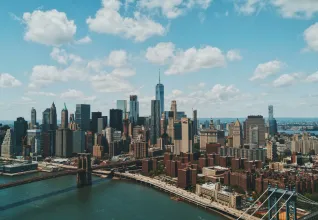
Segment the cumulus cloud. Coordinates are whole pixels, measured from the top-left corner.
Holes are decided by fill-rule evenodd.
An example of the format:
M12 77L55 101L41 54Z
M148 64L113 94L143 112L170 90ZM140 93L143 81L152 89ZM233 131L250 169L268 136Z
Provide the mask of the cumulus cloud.
M23 14L23 22L26 26L26 30L25 34L24 39L28 41L32 41L40 44L58 46L73 41L73 38L76 32L76 26L73 20L68 20L67 16L64 12L60 12L54 9L55 10L46 11L36 10L31 13L27 12Z
M259 79L264 79L271 75L273 75L279 72L285 65L285 64L280 61L276 60L274 60L266 63L260 64L257 66L254 72L254 74L250 79L251 81Z
M77 44L87 44L92 42L91 38L88 36L86 36L80 39L75 42Z
M240 51L238 50L231 50L227 52L226 56L229 61L235 61L242 60L242 56L240 55Z
M146 59L153 63L162 65L166 63L170 58L174 57L175 47L175 45L171 42L161 42L156 45L156 46L148 48L146 54Z
M234 1L235 7L235 9L240 13L245 15L249 15L253 14L257 11L261 9L264 5L264 0L262 3L262 0L236 0Z
M206 93L206 98L212 101L227 101L234 98L239 95L240 91L241 90L237 89L234 85L225 86L227 85L216 84L211 90Z
M308 76L306 79L307 82L318 82L318 71Z
M91 84L94 89L99 92L109 93L114 92L129 92L133 90L134 89L132 85L129 82L122 79L111 74L102 74L104 73L96 75L92 77L91 78Z
M17 87L22 85L22 83L13 76L7 73L1 73L0 76L0 88L4 88Z
M94 101L96 98L96 96L85 96L83 92L78 90L72 89L67 89L69 90L63 93L61 93L60 98L63 99L70 99L74 100L72 99L87 101Z
M292 74L284 74L279 77L275 80L274 79L273 86L276 87L284 87L289 86L297 82L297 81L300 77L301 74L299 73L296 73Z
M314 0L300 0L302 1L296 0L272 0L271 3L276 7L277 7L281 15L286 18L304 18L308 19L313 17L314 14L318 12L318 1Z
M316 22L316 23L312 25L304 31L304 40L306 41L307 45L307 49L311 50L316 51L318 52L318 22Z
M120 77L127 77L134 76L136 74L135 70L127 68L116 68L118 69L114 69L111 73L112 75Z
M102 0L102 8L96 12L95 18L90 17L85 21L88 25L90 30L99 33L111 34L116 35L122 36L126 38L133 39L137 42L142 42L153 36L161 36L165 34L166 30L161 24L154 21L147 17L142 15L138 12L135 12L133 17L122 17L119 11L121 4L119 0Z
M200 69L222 67L226 65L225 57L222 52L219 48L209 46L205 46L205 47L197 49L193 47L184 51L181 50L177 51L176 55L172 58L172 62L165 74L170 75L178 74L182 74L188 72L194 72Z
M162 13L161 14L170 19L173 19L178 17L183 14L188 10L194 7L200 8L203 9L207 9L210 5L212 1L213 0L140 0L138 4L140 8L144 9L149 11L158 10Z
M127 63L127 52L124 50L114 50L113 52L112 50L107 59L107 65L115 67L121 67L126 65Z
M41 96L45 96L52 97L56 96L56 94L51 92L34 91L29 91L28 90L27 95Z
M53 48L52 52L50 54L51 58L61 64L67 64L68 60L68 55L64 49L54 48Z

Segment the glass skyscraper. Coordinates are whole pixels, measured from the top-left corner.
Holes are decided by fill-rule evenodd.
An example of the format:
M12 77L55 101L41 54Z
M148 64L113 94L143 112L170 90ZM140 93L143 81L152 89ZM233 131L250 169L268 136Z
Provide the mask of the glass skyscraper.
M117 100L117 109L119 109L123 111L123 119L127 118L126 117L127 109L127 100Z
M273 107L274 106L270 105L268 107L268 118L269 134L271 136L275 136L273 135L277 134L277 122L275 118L274 119Z
M160 104L160 113L161 115L164 111L164 85L160 83L160 71L159 73L159 82L156 86L156 100L159 100Z
M81 130L86 131L90 130L90 105L86 104L77 104L76 107L75 117L75 121L79 126Z
M150 136L151 144L156 144L157 142L157 138L161 137L160 136L160 121L161 115L159 111L160 111L160 101L158 100L152 100L151 103L151 123Z
M139 104L138 100L137 95L131 95L130 98L130 107L129 120L133 123L137 123L137 122L139 115Z

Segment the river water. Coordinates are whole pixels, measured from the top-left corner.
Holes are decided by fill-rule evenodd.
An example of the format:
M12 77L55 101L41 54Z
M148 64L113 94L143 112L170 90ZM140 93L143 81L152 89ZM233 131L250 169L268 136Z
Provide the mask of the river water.
M173 219L180 220L225 220L225 217L204 210L193 205L182 202L178 202L170 199L170 196L155 189L143 185L128 181L118 180L102 179L94 178L94 184L90 187L86 187L79 189L75 188L76 182L76 176L66 176L54 179L37 182L6 189L0 191L0 219L17 220L25 219L40 220L62 220L66 219L73 220L92 220L96 219L115 220L168 220ZM31 174L27 176L11 177L0 176L0 183L3 183L41 174Z

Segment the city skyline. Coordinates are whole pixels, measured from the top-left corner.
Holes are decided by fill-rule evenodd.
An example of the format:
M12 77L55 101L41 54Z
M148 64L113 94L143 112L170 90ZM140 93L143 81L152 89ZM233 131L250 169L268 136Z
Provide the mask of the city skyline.
M317 42L318 25L317 21L318 3L312 3L312 7L305 7L299 3L271 1L265 3L245 1L196 1L192 4L183 3L164 7L160 4L152 5L143 0L136 2L103 1L80 2L75 6L68 0L61 3L36 1L16 7L14 1L0 3L0 19L8 29L0 34L0 65L0 104L1 120L13 120L21 116L30 122L30 111L33 106L37 110L38 122L42 112L54 102L57 108L57 116L59 120L64 101L69 107L69 113L75 113L76 103L91 104L91 111L99 111L108 116L110 109L116 108L116 100L129 100L129 95L137 95L140 103L140 116L150 116L151 100L155 99L155 87L158 80L158 69L162 69L161 81L165 88L165 111L169 110L171 100L177 100L178 108L188 115L192 115L191 108L198 109L198 118L243 117L260 114L267 117L267 105L275 105L275 118L284 117L317 117L317 88L318 76L316 62L318 49ZM123 28L115 30L112 25L104 25L99 21L112 18L101 17L104 10L119 18L116 25ZM137 31L124 18L129 18L143 31ZM46 32L40 35L35 30L47 27ZM148 21L146 26L142 21ZM27 111L20 111L21 107Z

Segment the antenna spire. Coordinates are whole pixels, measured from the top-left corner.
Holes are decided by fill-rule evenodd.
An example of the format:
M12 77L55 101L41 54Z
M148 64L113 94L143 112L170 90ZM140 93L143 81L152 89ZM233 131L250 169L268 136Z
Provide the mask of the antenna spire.
M159 85L160 83L160 68L159 70Z

